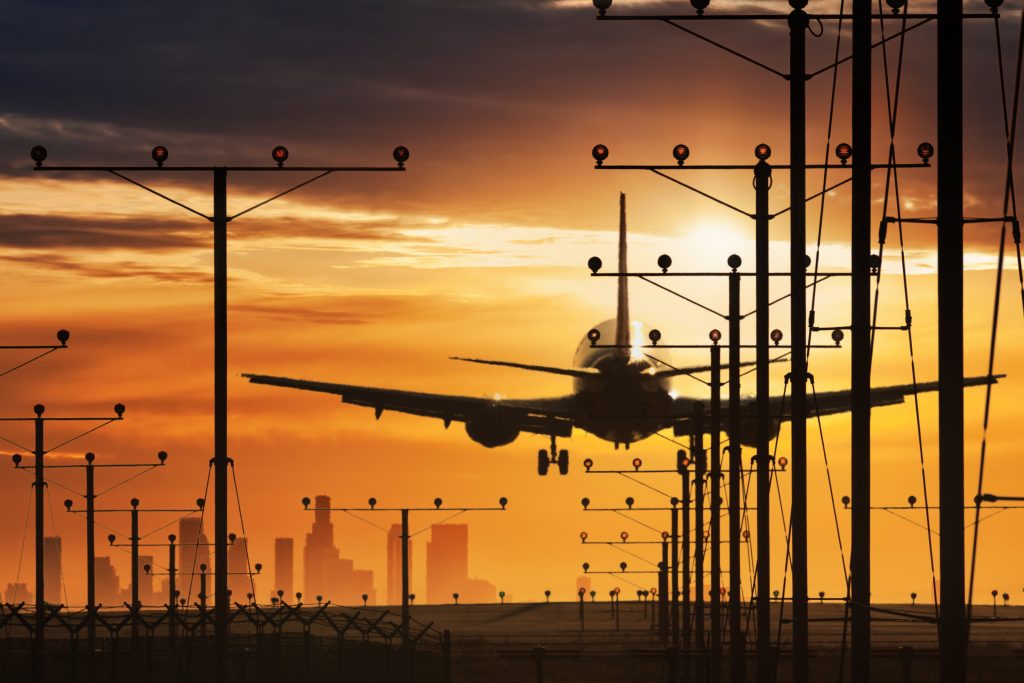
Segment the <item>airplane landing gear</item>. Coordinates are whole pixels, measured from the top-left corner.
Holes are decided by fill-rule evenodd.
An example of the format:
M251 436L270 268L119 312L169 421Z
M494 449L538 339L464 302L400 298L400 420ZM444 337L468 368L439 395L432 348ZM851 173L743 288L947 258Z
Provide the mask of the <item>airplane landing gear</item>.
M563 449L559 451L556 447L555 437L551 436L551 447L550 451L544 449L538 450L538 476L546 476L552 463L558 466L559 475L567 475L569 468L569 454L567 450Z

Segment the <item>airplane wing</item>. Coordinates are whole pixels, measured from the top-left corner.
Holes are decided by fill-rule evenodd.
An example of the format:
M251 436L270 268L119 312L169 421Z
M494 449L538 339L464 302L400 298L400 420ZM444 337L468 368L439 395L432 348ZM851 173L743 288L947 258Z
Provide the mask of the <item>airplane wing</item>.
M808 391L807 398L808 416L837 414L851 411L851 392L847 390L817 393L816 398L813 392ZM914 394L915 386L911 384L871 388L871 406L885 406L903 403L906 397ZM1006 375L964 377L964 387L994 384ZM937 391L939 387L938 381L916 384L916 393L923 393ZM779 399L773 397L772 417L779 414ZM788 400L782 419L789 419Z
M374 408L378 420L385 410L441 419L447 427L452 421L468 423L472 421L499 420L506 424L515 426L519 431L563 437L571 435L572 426L570 396L534 399L501 399L416 392L253 374L242 374L253 383L338 395L344 403Z

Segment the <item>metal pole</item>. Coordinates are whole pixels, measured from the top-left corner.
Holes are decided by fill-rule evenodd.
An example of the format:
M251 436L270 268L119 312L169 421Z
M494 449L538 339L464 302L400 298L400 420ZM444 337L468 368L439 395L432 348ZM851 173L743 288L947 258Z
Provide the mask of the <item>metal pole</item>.
M87 462L86 469L86 510L87 532L87 604L88 618L87 639L89 650L89 680L95 680L95 668L94 664L96 644L96 624L95 565L95 508L94 453L87 453L85 457Z
M691 519L690 470L688 466L682 469L682 621L682 643L684 651L688 651L691 646L690 630L691 618L691 596L690 587L691 579L690 568L691 546ZM688 680L689 666L683 666L683 680ZM691 447L691 456L693 452Z
M44 422L42 415L45 409L41 403L33 407L37 417L34 421L35 431L35 478L34 483L35 493L36 581L36 620L34 638L34 668L36 680L45 680L45 617L44 526L44 457L45 453L44 436Z
M661 548L662 552L662 559L659 565L658 582L659 601L658 604L658 623L660 640L664 644L668 644L669 607L668 602L669 597L668 576L667 574L669 565L668 558L668 539L663 539Z
M790 153L791 177L790 188L791 358L792 492L791 521L792 527L793 615L793 677L797 683L808 681L807 549L806 372L806 209L806 168L805 95L806 85L805 62L805 43L809 16L801 9L795 9L789 14L790 42ZM806 2L791 0L791 6L800 7ZM758 588L767 592L767 585Z
M409 509L402 509L401 513L402 573L402 632L403 644L408 646L410 638L410 619L409 596L410 589L409 582L409 559L408 554L409 532Z
M962 0L939 0L937 24L937 114L938 280L939 425L940 531L940 567L941 585L939 622L942 682L964 681L966 675L966 647L964 553L964 512L963 300L963 33Z
M215 670L216 680L224 680L226 671L228 611L228 560L227 556L228 506L227 377L227 209L226 205L227 185L227 168L219 167L213 170L214 263L215 409L214 477L215 519L214 539L215 551Z
M677 507L679 500L672 498L671 523L671 617L672 645L678 651L680 634L679 629L679 519Z
M756 232L755 236L756 364L756 482L758 507L756 519L757 534L757 680L762 683L770 683L774 678L774 668L771 655L771 604L769 599L771 580L770 508L771 482L770 451L771 427L770 405L769 318L770 311L769 294L769 212L768 199L772 170L765 160L759 160L754 169Z
M716 342L711 351L711 472L710 476L711 512L711 568L710 572L711 650L711 675L712 683L721 683L722 665L721 586L721 483L722 479L720 438L721 432L721 349Z
M851 114L853 155L851 213L851 552L850 588L851 612L852 678L859 681L870 681L871 633L870 595L871 557L870 553L871 459L870 428L871 315L870 272L871 232L871 131L872 101L871 78L872 4L870 0L854 0L853 9Z
M207 591L208 587L207 581L208 577L207 572L207 565L204 563L200 565L200 610L203 621L200 630L201 635L204 639L207 634L206 614L208 601ZM205 640L204 645L205 648Z
M736 254L729 256L729 265L732 269L729 278L729 452L729 575L730 683L744 681L745 654L741 629L740 534L740 509L742 466L740 388L740 276L736 271L743 262Z
M130 540L131 548L131 633L133 652L138 650L138 622L139 594L138 590L139 578L139 513L138 509L139 499L133 498L130 502L132 507L131 514L131 536Z
M176 611L176 569L175 546L176 535L171 533L168 537L169 541L168 585L169 589L169 605L168 609L169 613L169 637L172 643L175 639L176 631L175 615Z
M705 539L704 504L704 487L706 468L706 457L704 446L703 405L695 412L692 454L695 463L694 546L695 584L694 588L695 612L694 630L696 643L699 652L697 680L704 681L706 666L706 648L704 628L704 543Z

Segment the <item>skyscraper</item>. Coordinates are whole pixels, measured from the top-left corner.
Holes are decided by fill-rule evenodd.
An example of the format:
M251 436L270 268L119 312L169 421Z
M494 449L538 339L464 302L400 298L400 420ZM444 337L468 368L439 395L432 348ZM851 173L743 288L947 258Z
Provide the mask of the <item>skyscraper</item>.
M275 563L274 568L274 595L279 590L283 591L286 602L292 602L294 594L294 538L276 538L274 548Z
M402 583L401 524L394 524L389 528L387 544L387 599L391 605L402 604ZM411 587L412 575L412 543L410 538L408 542L409 581Z
M130 597L122 595L118 576L109 556L96 556L94 560L96 603L108 607L120 607L123 601L130 601Z
M22 602L29 604L34 604L34 596L25 582L17 582L15 583L8 583L4 591L4 601L8 603L15 604Z
M245 603L247 594L252 592L252 579L246 574L251 571L246 537L237 537L234 542L228 546L228 587L231 592L231 602ZM213 594L213 585L208 585L208 593Z
M44 602L51 604L63 604L62 595L61 537L55 536L53 537L44 537L43 553L44 557L44 573L45 587Z
M315 513L311 532L306 534L304 550L304 583L305 601L309 603L314 595L328 595L328 583L325 574L325 564L330 561L339 559L339 551L334 545L333 525L330 519L331 498L325 495L317 495L314 503Z
M202 519L189 517L180 520L178 536L178 574L177 587L181 592L182 596L198 594L199 588L199 568L201 564L206 564L209 572L213 570L210 558L210 549L206 535L202 530ZM208 592L212 592L212 586Z
M431 526L431 540L427 543L426 558L427 600L431 603L451 603L453 593L458 592L462 584L468 577L468 524L436 524Z

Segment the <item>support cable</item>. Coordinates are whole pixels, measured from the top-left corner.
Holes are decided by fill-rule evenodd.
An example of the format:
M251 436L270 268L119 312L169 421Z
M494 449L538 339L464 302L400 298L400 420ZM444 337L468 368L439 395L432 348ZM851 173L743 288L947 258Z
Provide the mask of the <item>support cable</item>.
M229 464L231 468L232 479L239 519L240 528L242 533L242 537L245 541L245 549L246 573L249 580L251 592L255 598L256 592L249 554L248 539L245 528L239 489L237 482L236 472L233 460L229 460Z
M1016 246L1018 272L1021 283L1022 306L1024 304L1024 269L1021 262L1020 233L1013 177L1013 163L1020 92L1022 63L1024 59L1024 24L1020 24L1014 86L1012 118L1008 115L999 17L996 13L994 20L1002 106L1007 155L1006 180L1002 212L1006 215L1008 207L1012 207L1013 225L1013 235ZM986 386L986 393L980 454L977 493L975 500L975 516L968 588L966 640L969 645L973 597L980 523L981 505L987 450L987 443L990 414L992 387L991 383ZM1006 222L1002 226L997 270L993 316L989 348L988 371L989 378L993 375L999 314L1005 246ZM1024 9L1022 9L1022 20L1024 20Z

